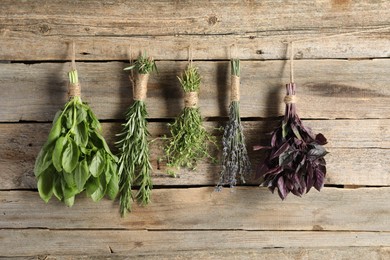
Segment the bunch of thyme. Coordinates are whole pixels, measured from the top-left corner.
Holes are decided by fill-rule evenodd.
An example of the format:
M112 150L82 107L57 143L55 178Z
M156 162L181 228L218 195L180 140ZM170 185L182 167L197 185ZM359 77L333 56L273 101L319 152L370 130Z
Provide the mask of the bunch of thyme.
M140 187L136 194L135 198L140 204L145 205L150 202L150 195L152 187L151 173L152 167L150 163L149 146L148 138L149 134L147 127L147 115L146 106L144 100L146 97L147 85L149 73L157 70L154 60L141 54L134 64L124 70L131 70L135 69L137 72L137 78L134 86L133 83L134 103L126 112L126 123L122 125L124 130L118 135L121 139L117 143L120 153L119 163L120 185L120 212L123 217L126 213L131 210L131 205L134 198L133 197L131 189L134 184Z
M326 174L326 165L324 157L328 152L322 147L327 143L326 138L320 133L316 135L313 134L310 128L304 126L296 112L295 97L295 89L296 87L294 83L286 84L287 93L285 100L286 106L285 115L279 127L273 131L271 141L271 146L257 148L267 150L267 156L264 162L260 167L256 177L263 177L263 181L262 185L269 187L272 192L278 187L278 193L281 199L285 199L290 192L295 195L300 196L310 191L313 186L319 191L323 186Z
M184 167L192 169L196 169L197 161L205 158L209 158L215 161L215 158L209 153L209 145L212 144L216 146L216 138L209 133L203 126L203 121L198 104L198 93L200 89L201 78L197 68L190 63L181 78L179 76L178 78L185 93L185 106L180 115L176 118L175 122L169 125L171 136L168 140L167 144L164 148L168 166L177 168Z
M231 187L235 186L237 181L236 179L238 175L243 183L245 183L245 176L249 174L251 166L245 143L245 138L243 134L243 128L241 124L239 105L239 95L240 59L231 59L231 69L232 73L231 80L231 88L232 92L231 97L231 103L229 109L229 120L224 130L222 142L223 146L222 157L222 170L219 182L217 186L218 191L224 185L228 185Z

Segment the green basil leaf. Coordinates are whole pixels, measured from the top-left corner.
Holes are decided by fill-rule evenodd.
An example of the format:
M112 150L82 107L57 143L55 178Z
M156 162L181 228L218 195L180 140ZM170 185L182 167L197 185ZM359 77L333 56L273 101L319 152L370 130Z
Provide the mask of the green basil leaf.
M62 201L63 197L63 193L61 184L61 180L62 172L61 173L57 173L54 181L53 188L53 193L57 198L58 200Z
M47 203L50 199L52 197L53 191L54 178L55 170L53 167L50 167L44 171L38 178L38 182L37 185L40 197Z
M72 187L68 186L66 181L64 177L61 181L61 184L64 197L64 201L66 199L68 199L78 194L78 191L76 187ZM64 175L66 174L68 173L64 173Z
M55 144L55 145L52 156L52 161L54 166L58 172L61 172L62 170L62 153L66 144L67 140L66 138L61 136L61 137L58 138Z
M73 140L69 138L65 147L62 158L62 166L64 170L65 171L69 173L73 172L73 171L76 167L78 163L79 156L79 152L78 148L76 144Z
M96 177L100 176L101 172L102 173L105 166L104 158L103 157L100 151L97 151L97 152L93 158L90 164L90 171L93 176Z
M72 207L74 205L75 197L76 196L72 196L72 197L65 199L64 200L65 205L69 207Z
M34 173L36 177L39 177L52 163L52 154L54 147L55 146L50 145L48 146L44 146L39 153L35 163L34 169Z
M91 194L91 197L94 202L100 201L103 197L104 197L107 186L106 179L104 174L101 174L98 179L99 179L99 185L95 192Z
M117 195L119 191L119 177L116 171L116 168L112 162L110 165L110 169L109 169L111 176L111 178L108 184L107 190L107 194L109 198L113 200Z
M78 106L77 107L77 113L76 120L76 124L78 124L85 121L87 117L87 112L82 105Z
M66 120L66 127L67 129L71 129L73 125L73 106L69 106L65 114Z
M76 184L76 186L80 192L83 190L86 183L90 175L87 162L85 159L79 163L75 170L74 177Z
M91 176L86 183L85 188L86 186L86 191L88 196L90 196L98 189L99 185L99 179L92 176Z
M92 129L102 130L101 129L101 125L99 121L90 108L86 105L85 106L85 107L87 111L89 119L89 123Z
M60 136L62 128L62 119L59 115L56 121L53 121L53 125L49 134L48 138L46 142L46 144L50 144L54 141Z
M74 175L75 171L71 173L63 172L63 178L65 181L68 187L72 188L72 190L75 186L76 188L76 183ZM77 170L77 167L76 168Z
M74 138L77 145L84 147L87 146L88 140L88 130L84 122L82 122L78 124L74 130L75 130L75 134Z

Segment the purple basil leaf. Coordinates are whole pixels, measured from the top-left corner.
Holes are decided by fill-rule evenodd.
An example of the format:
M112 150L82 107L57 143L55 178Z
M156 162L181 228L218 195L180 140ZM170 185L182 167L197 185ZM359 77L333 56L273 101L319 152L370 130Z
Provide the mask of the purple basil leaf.
M327 144L327 140L323 134L319 133L320 134L317 134L315 139L318 144L323 145Z
M288 150L290 147L289 143L287 142L285 142L278 150L277 149L273 155L272 153L270 158L271 160L277 157Z
M283 176L280 176L277 182L278 188L278 193L281 199L283 200L285 199L287 195L287 191L284 183Z

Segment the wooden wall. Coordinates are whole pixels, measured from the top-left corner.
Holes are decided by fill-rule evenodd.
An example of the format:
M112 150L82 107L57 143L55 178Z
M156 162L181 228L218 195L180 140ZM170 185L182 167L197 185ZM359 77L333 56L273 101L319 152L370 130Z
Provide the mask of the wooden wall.
M150 259L220 259L224 258L253 259L390 259L390 87L390 29L321 39L315 38L339 33L370 30L390 25L390 4L388 0L351 0L175 1L33 1L2 0L0 12L0 235L0 257L42 259L146 257ZM158 163L161 141L152 144L153 182L152 204L147 207L137 207L125 219L119 216L118 203L107 200L95 203L83 196L78 197L75 206L69 209L54 199L46 205L38 196L33 170L34 161L48 134L54 114L66 102L67 80L66 73L69 69L70 41L75 40L83 99L89 103L103 123L104 134L112 147L125 110L131 103L131 91L126 74L122 70L128 63L127 51L130 46L135 53L145 50L156 59L159 73L151 77L147 101L152 139L167 133L166 123L176 115L182 106L182 94L177 78L186 65L188 45L192 44L195 63L200 69L203 79L200 104L210 130L225 123L229 98L229 48L233 43L237 48L237 56L242 59L242 115L249 148L256 144L267 144L266 133L274 128L283 112L284 84L289 82L287 40L312 38L313 40L295 44L295 80L298 85L298 112L306 124L329 138L328 171L325 188L321 192L313 191L301 198L290 195L284 202L257 183L215 193L214 188L219 176L220 166L202 162L196 171L180 171L177 179L166 176L164 165ZM262 159L261 152L250 152L255 165Z

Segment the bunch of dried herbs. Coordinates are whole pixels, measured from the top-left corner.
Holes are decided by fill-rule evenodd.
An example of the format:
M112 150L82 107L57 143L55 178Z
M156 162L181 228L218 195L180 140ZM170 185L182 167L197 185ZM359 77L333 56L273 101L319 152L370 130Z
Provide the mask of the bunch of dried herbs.
M190 63L187 67L182 77L178 77L181 85L185 93L185 106L181 113L172 124L169 124L169 126L171 137L167 139L167 144L164 148L168 166L177 168L184 167L192 169L195 169L198 161L205 158L209 158L215 161L215 159L210 152L210 143L216 146L216 138L209 133L203 126L203 121L198 104L198 95L200 88L201 78L197 68Z
M237 177L239 177L244 184L245 182L245 178L249 173L251 169L251 166L245 143L245 138L243 134L243 128L241 123L239 106L240 102L239 100L240 72L240 60L236 59L231 59L231 69L232 73L231 80L231 103L229 109L229 120L224 130L222 142L223 146L222 157L222 170L219 182L217 186L218 191L223 185L228 185L231 187L235 186L237 181Z
M85 190L87 194L94 201L99 201L106 193L112 200L117 196L119 178L117 170L117 159L111 152L104 139L101 134L101 126L98 120L87 104L82 102L80 95L80 89L76 70L71 70L69 74L70 83L69 88L69 94L70 98L62 110L58 111L54 119L52 128L47 139L36 160L34 171L36 177L38 181L38 189L40 196L45 202L49 201L53 194L68 206L72 206L75 200L75 196Z
M285 116L279 127L273 131L271 141L271 146L267 147L256 147L259 149L267 149L267 154L266 159L257 172L257 177L263 177L263 181L262 185L269 187L272 192L277 188L280 198L285 199L290 192L295 195L300 196L310 191L313 186L319 191L323 187L326 174L326 165L324 157L328 152L322 147L327 143L326 138L321 134L314 135L309 127L305 127L296 113L295 96L295 83L286 84L287 94L284 100L286 104Z
M147 127L147 115L146 106L144 101L146 97L148 77L151 72L157 70L154 60L141 54L134 64L124 70L137 70L137 77L133 86L133 94L134 104L126 111L126 123L124 123L122 132L117 135L121 138L117 143L120 153L119 163L120 185L120 212L123 217L126 213L131 210L131 205L134 198L131 189L133 185L140 186L135 197L140 204L145 205L150 202L150 195L152 187L151 173L152 167L150 163L149 146L148 138L149 134ZM131 76L132 83L133 77Z

